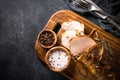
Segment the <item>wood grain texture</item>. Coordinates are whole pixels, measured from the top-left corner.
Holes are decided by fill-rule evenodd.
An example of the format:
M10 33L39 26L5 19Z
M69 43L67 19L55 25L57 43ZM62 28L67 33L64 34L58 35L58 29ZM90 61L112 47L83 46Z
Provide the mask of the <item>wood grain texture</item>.
M76 13L66 10L63 10L59 11L52 15L48 22L44 28L45 29L50 29L54 31L54 30L57 26L57 24L60 24L60 26L63 22L71 20L75 20L83 23L84 25L85 23L85 33L88 34L89 34L92 29L94 28L96 29L99 36L99 37L103 39L109 43L113 51L116 55L118 59L118 63L120 63L119 56L120 58L120 39L115 37L109 33L106 32L98 26L84 18L79 15L76 14ZM70 66L65 70L66 71L60 72L60 73L65 76L71 80L85 80L81 75L81 73L80 74L79 70L80 68L82 73L85 73L84 69L83 71L82 68L83 67L85 66L81 65L80 63L77 64L75 63L71 60ZM41 47L38 42L38 37L35 44L35 49L38 56L41 60L45 62L45 55L47 51L47 50ZM57 36L58 40L57 45L61 45L61 36L63 31L61 28L57 34ZM86 80L97 80L96 79L96 77L89 72L87 77L90 78ZM78 68L78 64L79 64L80 64L79 67Z

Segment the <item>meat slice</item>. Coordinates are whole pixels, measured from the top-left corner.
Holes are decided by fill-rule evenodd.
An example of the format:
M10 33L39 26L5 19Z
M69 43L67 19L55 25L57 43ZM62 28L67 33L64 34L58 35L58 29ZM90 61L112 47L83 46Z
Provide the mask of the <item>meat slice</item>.
M62 40L62 45L67 48L69 49L69 40L74 37L76 37L76 31L72 30L68 30L70 31L65 31L62 35L61 42Z
M76 37L71 39L69 43L70 43L70 50L72 55L74 56L79 55L87 50L93 46L97 44L91 37L84 35L85 36Z
M73 20L73 21L64 22L62 25L62 28L66 31L74 30L77 31L78 35L84 35L84 29L85 25L83 23L76 21Z

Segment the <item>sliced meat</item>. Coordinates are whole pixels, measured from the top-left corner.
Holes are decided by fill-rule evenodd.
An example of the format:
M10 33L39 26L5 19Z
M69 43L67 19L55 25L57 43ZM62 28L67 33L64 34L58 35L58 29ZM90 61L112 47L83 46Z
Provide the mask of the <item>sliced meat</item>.
M76 31L72 30L68 30L70 31L65 31L62 35L61 42L62 40L62 45L67 48L69 49L69 40L74 37L76 37Z
M70 43L70 50L72 55L74 56L79 55L87 50L93 46L97 44L93 39L88 36L84 35L85 36L76 37L71 39L69 43Z
M71 21L65 22L62 24L62 28L66 31L73 30L77 31L78 35L84 35L84 29L85 25L84 24L77 21L73 21L75 20Z

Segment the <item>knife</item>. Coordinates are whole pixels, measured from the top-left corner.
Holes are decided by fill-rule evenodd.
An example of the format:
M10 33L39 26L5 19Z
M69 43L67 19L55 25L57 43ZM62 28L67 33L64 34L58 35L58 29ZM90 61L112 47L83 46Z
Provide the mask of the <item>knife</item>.
M76 4L84 10L82 11L86 11L94 13L101 18L108 21L109 23L113 25L116 29L120 31L120 25L116 22L119 22L120 24L120 22L116 20L119 19L114 16L111 16L111 15L105 12L92 1L90 0L71 0L74 2L72 3L73 5ZM75 9L74 6L73 8Z
M120 31L120 25L117 24L112 18L113 16L109 15L108 13L105 12L92 1L90 0L79 0L83 2L85 2L90 5L89 6L91 6L91 10L89 9L89 11L94 12L95 14L102 18L102 19L105 19ZM89 8L90 8L90 7Z

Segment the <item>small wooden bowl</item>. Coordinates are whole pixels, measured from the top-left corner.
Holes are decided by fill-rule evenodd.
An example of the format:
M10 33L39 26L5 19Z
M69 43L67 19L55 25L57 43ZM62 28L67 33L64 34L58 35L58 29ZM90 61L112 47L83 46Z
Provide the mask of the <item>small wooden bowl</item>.
M43 48L50 48L53 47L56 43L57 42L57 36L56 33L53 31L48 29L45 29L40 32L38 36L38 41L39 43ZM41 39L42 36L41 35L43 35L44 33L49 33L49 34L52 34L52 36L51 37L49 37L49 39L54 38L53 42L50 44L48 45L43 44L42 41L46 41ZM48 42L47 40L46 42ZM47 38L48 39L48 38ZM42 41L41 40L42 40Z
M71 58L70 52L65 48L60 46L56 46L56 47L51 48L47 53L45 57L45 61L46 63L52 71L59 72L63 71L64 70L69 66ZM52 66L51 65L49 61L50 56L54 53L52 52L59 51L60 50L63 51L68 57L68 59L67 64L63 65L65 66L61 68L55 68Z

